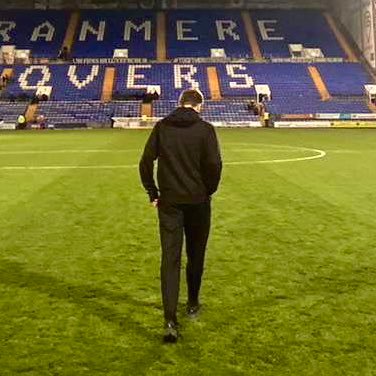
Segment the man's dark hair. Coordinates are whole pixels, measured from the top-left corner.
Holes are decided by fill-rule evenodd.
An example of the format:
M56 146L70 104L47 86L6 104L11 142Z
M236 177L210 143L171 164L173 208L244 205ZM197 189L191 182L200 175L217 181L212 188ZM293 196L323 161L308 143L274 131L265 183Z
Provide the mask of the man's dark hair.
M179 103L181 106L190 105L194 107L204 102L204 100L203 96L201 92L197 90L191 89L192 90L187 90L182 93L179 99Z

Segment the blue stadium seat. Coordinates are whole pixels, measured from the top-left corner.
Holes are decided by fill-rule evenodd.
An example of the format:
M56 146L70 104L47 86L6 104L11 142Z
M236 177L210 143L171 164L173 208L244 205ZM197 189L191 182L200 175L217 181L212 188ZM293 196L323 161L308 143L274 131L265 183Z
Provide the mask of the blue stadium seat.
M26 49L31 51L33 57L37 57L56 58L62 46L66 31L70 12L62 11L39 11L35 10L29 11L1 11L0 16L0 30L4 31L0 35L0 45L15 45L17 49Z
M286 98L279 98L281 99L276 99L266 105L270 112L276 114L309 114L328 113L333 114L370 113L370 109L368 108L365 99L351 100L333 100L324 102L318 99L307 99L290 100Z
M140 102L138 101L102 103L98 101L58 101L56 102L41 102L38 108L38 114L44 115L50 124L74 124L101 123L110 123L112 117L140 117Z
M240 11L230 10L223 11L219 10L201 11L192 10L168 11L168 20L167 24L168 34L168 58L185 57L211 57L211 48L218 49L224 49L227 56L234 58L248 58L252 56Z
M35 94L38 87L43 86L52 86L52 91L51 100L99 100L101 96L105 67L104 65L70 65L64 64L62 65L56 64L54 65L43 65L17 66L14 71L15 78L8 86L6 91L9 95L18 96L23 94L27 94L31 97Z
M161 86L161 99L177 99L182 90L198 86L207 98L209 95L209 91L205 64L173 64L165 63L163 64L125 64L116 66L117 71L115 87L115 93L126 95L132 95L145 93L148 85L157 85Z
M257 121L258 117L252 115L247 108L247 100L223 100L214 102L210 101L205 102L202 117L209 122L242 122ZM165 117L177 107L177 101L167 100L161 100L154 103L154 117Z
M247 109L247 100L224 100L216 102L206 102L203 113L203 117L206 121L211 122L225 122L229 123L257 121L259 120L259 116L255 116Z
M233 63L229 64L215 64L219 75L222 97L226 99L236 98L248 100L255 95L255 84L266 84L270 86L273 99L269 106L270 110L277 113L355 112L369 112L364 92L364 85L373 82L360 64L317 64L324 80L327 84L329 91L333 97L332 101L322 102L319 94L309 73L307 64L293 63L246 64ZM198 86L203 92L206 98L210 99L207 67L214 64L180 64L164 63L162 64L115 64L116 78L114 91L115 95L124 95L128 96L145 93L148 85L159 85L161 89L161 100L155 103L155 116L163 116L174 108L182 90ZM14 81L5 89L5 95L17 96L27 94L32 98L38 86L52 86L51 100L71 102L83 103L101 100L105 69L108 65L65 65L16 66ZM233 109L242 116L249 116L235 103L221 103L220 113L227 118L235 115ZM207 109L215 117L214 104L209 104ZM133 112L126 107L122 113L132 116Z
M365 90L364 85L371 83L373 81L368 74L360 64L356 63L350 63L342 64L338 63L330 64L320 64L316 64L332 96L359 96L365 94Z
M257 31L258 40L264 56L267 57L291 57L289 49L289 44L302 44L308 48L320 48L326 57L346 57L344 53L321 11L313 10L258 10L252 12L252 16L253 22Z
M27 108L28 104L24 102L18 102L13 103L7 102L0 102L0 121L4 121L6 123L16 123L17 119L20 114L24 114Z
M81 13L80 21L78 30L72 53L73 57L86 58L95 57L112 58L115 49L128 49L129 58L141 58L156 59L156 13L151 11L130 10L124 11L109 11L103 10L99 11L89 10Z
M155 59L157 55L156 51L157 29L157 13L149 10L129 10L125 11L111 10L87 10L81 12L71 56L82 58L92 58L97 57L112 58L115 49L128 49L129 57ZM229 58L247 58L252 57L243 19L239 10L178 10L167 12L167 54L169 58L184 57L210 57L212 48L223 49ZM345 57L344 52L339 45L322 12L313 10L259 10L250 12L252 17L262 51L265 57L290 57L288 43L300 43L312 48L320 48L326 57ZM30 49L34 57L56 57L63 43L71 13L67 11L2 11L0 15L0 41L1 45L14 44L20 49Z

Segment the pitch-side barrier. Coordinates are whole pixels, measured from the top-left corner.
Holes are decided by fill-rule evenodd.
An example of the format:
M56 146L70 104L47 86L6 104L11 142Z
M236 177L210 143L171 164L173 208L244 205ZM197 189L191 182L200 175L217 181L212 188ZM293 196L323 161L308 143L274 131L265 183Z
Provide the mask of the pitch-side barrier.
M128 129L135 129L150 128L152 127L163 118L133 118L113 117L113 128ZM226 128L258 128L262 127L261 121L249 121L245 122L231 121L215 121L211 122L215 127Z
M2 121L0 121L0 130L15 130L16 128L16 124L14 123L9 123Z
M374 113L359 114L331 113L324 114L291 115L282 115L280 120L274 122L274 127L277 128L376 128L376 114Z

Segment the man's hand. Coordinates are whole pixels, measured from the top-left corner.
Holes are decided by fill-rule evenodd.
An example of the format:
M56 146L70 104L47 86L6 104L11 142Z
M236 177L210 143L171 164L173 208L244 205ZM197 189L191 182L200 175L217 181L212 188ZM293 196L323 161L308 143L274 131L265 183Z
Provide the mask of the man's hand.
M159 203L159 199L155 199L157 200L154 200L151 204L154 208L158 208Z

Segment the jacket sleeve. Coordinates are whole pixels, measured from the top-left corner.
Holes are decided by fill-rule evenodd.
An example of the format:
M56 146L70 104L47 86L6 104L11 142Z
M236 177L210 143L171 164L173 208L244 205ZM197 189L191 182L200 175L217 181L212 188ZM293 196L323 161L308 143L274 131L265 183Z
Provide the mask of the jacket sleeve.
M222 162L219 145L215 131L213 127L211 127L205 143L204 148L202 163L202 168L203 180L207 190L209 197L216 192L221 178L222 166Z
M139 164L139 171L142 183L146 191L149 196L150 202L152 202L157 199L158 199L159 195L158 189L155 183L154 176L154 162L158 157L158 123L153 129L145 146L143 154Z

